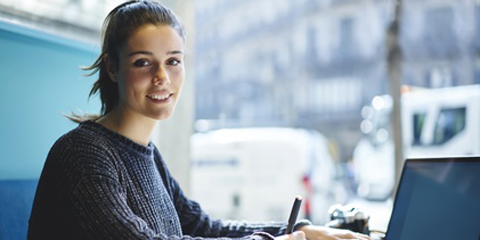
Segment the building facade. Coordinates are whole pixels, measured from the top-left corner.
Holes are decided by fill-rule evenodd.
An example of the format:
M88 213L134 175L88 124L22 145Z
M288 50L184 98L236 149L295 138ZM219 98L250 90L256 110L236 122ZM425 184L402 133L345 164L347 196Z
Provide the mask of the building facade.
M196 119L208 120L210 128L252 126L282 126L301 127L317 129L336 141L339 146L342 160L348 159L360 136L361 108L370 102L373 96L388 93L388 85L385 44L385 34L393 15L393 1L387 0L228 0L196 0L196 7ZM480 45L480 2L473 0L404 0L400 39L404 58L402 84L426 87L442 87L467 84L480 83L478 52Z

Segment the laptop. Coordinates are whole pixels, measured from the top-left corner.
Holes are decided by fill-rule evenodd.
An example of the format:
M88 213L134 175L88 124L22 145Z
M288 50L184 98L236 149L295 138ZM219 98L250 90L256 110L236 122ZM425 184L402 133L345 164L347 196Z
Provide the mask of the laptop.
M462 157L415 159L409 159L405 161L402 173L385 239L390 240L426 240L430 239L441 240L480 240L480 156L476 157Z

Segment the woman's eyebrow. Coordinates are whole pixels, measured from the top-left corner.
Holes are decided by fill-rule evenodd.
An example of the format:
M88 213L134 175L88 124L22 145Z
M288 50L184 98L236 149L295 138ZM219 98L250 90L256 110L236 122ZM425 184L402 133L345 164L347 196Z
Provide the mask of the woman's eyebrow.
M149 51L134 51L136 52L129 53L128 56L129 57L137 54L152 55L153 55L153 53ZM183 51L179 50L171 50L173 51L168 51L167 54L168 55L183 54Z
M129 57L137 54L152 55L153 55L153 53L148 51L134 51L136 52L129 53L128 56Z
M168 50L167 55L182 54L183 54L183 51L179 50L172 50L174 51L169 51Z

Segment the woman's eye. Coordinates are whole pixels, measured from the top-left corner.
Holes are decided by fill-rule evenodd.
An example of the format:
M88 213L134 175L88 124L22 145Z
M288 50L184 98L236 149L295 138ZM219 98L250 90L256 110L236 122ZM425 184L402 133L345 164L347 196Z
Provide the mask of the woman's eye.
M180 61L177 59L169 59L167 63L169 65L175 66L180 64Z
M135 60L134 65L138 67L149 66L150 64L147 60L141 59L140 59L136 61Z

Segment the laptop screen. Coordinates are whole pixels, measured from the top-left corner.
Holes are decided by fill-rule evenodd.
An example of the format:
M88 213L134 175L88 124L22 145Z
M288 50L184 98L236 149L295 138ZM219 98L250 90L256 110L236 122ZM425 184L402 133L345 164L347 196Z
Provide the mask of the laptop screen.
M404 167L386 237L387 240L410 240L423 239L450 240L454 239L471 240L480 240L480 157L470 157L466 158L457 158L417 159L407 160Z

